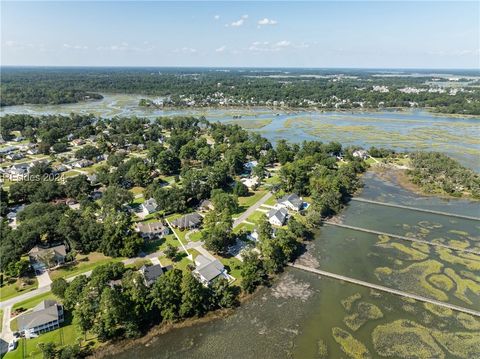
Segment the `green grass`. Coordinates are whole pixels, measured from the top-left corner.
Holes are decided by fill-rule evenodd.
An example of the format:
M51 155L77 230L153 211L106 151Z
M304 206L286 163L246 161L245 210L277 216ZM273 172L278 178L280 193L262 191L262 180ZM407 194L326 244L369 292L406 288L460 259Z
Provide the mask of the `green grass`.
M253 205L264 196L267 192L268 191L263 190L259 190L254 192L250 192L250 195L245 197L240 197L238 198L239 204L239 208L236 214L240 214L247 210L247 209Z
M277 203L277 198L275 196L271 196L264 204L266 205L273 206Z
M17 359L29 358L42 359L43 357L40 349L38 345L42 343L52 342L56 344L57 348L62 346L75 344L82 340L81 345L84 346L87 344L84 340L85 338L78 328L72 324L72 320L71 315L67 312L65 316L65 321L60 328L40 335L36 338L28 339L21 339L16 350L8 353L3 357L6 359ZM87 342L91 342L95 347L98 343L92 335L87 335Z
M265 213L260 211L254 211L247 219L248 222L257 223L259 223L262 217L265 216Z
M44 300L51 299L56 299L55 295L54 295L50 292L46 292L48 293L41 294L26 300L17 303L12 307L12 311L14 311L20 308L22 308L26 310L30 309L34 307L42 301Z
M31 285L27 285L20 290L17 290L18 284L20 280L17 280L17 282L12 284L5 285L0 288L0 299L3 301L33 290L37 288L38 286L38 282L36 278L32 278L33 282Z
M3 310L0 310L0 331L2 330L3 320Z
M201 240L202 236L202 232L200 231L195 231L197 232L193 232L189 237L190 241L197 241Z
M255 229L255 225L245 223L241 223L234 229L234 233L238 233L243 230L253 231Z
M53 280L57 278L66 278L70 277L92 270L96 267L105 264L113 262L119 262L124 258L114 258L102 255L104 254L94 252L87 255L77 255L77 264L71 266L67 266L50 272L50 278Z
M235 283L236 285L240 285L242 280L241 273L241 261L238 259L234 257L228 258L218 257L218 258L227 269L229 274L235 278Z
M130 189L130 193L131 191L134 195L143 194L144 188L142 187L134 187Z

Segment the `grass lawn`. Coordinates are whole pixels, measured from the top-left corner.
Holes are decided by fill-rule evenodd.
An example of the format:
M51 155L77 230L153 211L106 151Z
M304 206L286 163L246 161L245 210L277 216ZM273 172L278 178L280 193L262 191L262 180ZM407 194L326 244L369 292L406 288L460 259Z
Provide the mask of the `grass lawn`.
M277 198L275 196L271 196L264 204L266 205L273 206L277 203Z
M80 173L72 170L64 172L60 175L63 177L72 177L80 175Z
M12 311L14 311L20 308L22 308L26 310L30 309L34 307L39 303L44 300L49 299L56 299L56 297L50 292L46 292L48 293L41 294L26 300L17 303L12 307Z
M235 284L240 286L241 282L241 261L238 259L234 257L229 258L217 257L227 269L229 274L235 278Z
M264 190L260 190L252 193L251 191L249 196L244 197L240 197L238 198L239 204L239 209L236 214L240 214L242 213L264 196L264 195L268 192Z
M0 310L0 331L2 330L3 320L3 310Z
M103 255L102 253L93 252L87 255L77 255L77 263L73 265L64 267L50 272L50 278L53 280L60 277L65 278L71 277L94 269L96 267L108 263L120 261L125 258L114 258Z
M246 223L241 223L234 229L234 233L238 233L243 230L252 231L255 229L255 225L253 225Z
M189 237L190 241L197 241L201 240L202 234L203 233L199 230L200 231L196 231L192 233Z
M36 289L38 286L38 282L36 278L32 278L33 283L29 285L22 287L22 289L18 290L20 283L21 279L17 280L17 282L12 284L5 284L4 286L0 287L0 299L3 301L8 299L19 295L30 291Z
M144 188L142 187L134 187L130 189L130 193L131 191L134 195L143 194Z
M247 219L248 222L257 223L259 223L260 219L266 214L260 211L254 211Z
M94 337L90 335L87 335L87 342L84 342L85 338L77 327L71 323L72 319L70 314L67 311L65 317L65 322L63 323L61 328L39 335L37 338L27 339L22 338L19 342L16 350L8 353L3 357L6 359L16 359L31 358L42 359L43 356L39 347L37 346L41 343L45 343L50 342L54 343L59 347L75 344L80 340L82 340L81 346L84 346L91 343L94 347L97 343Z

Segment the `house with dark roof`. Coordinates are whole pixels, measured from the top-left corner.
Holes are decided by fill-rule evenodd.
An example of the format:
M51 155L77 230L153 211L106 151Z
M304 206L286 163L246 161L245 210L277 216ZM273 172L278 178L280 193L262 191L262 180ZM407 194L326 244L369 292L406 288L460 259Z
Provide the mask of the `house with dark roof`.
M288 212L286 208L281 208L277 209L275 208L271 210L270 210L267 215L269 222L273 225L279 226L283 226L287 220Z
M214 209L214 205L213 204L210 200L206 199L199 204L199 205L198 209L203 212L206 212Z
M159 222L141 223L137 223L135 230L145 239L152 239L161 238L169 234L169 227L163 224L162 222L158 221Z
M302 210L305 204L305 203L301 197L300 197L296 194L288 194L278 199L276 206L277 209L281 208L285 208L289 210L298 211Z
M53 300L45 300L34 307L32 311L19 316L17 320L19 331L28 334L40 334L59 328L61 323L64 321L64 313L62 305Z
M203 220L202 216L195 212L191 213L174 220L171 222L172 226L173 226L182 230L196 228L200 226Z
M139 270L139 272L143 275L145 284L146 286L150 286L155 282L157 278L163 275L164 271L161 265L157 264L153 265L149 266L143 265Z
M45 248L38 245L34 247L28 252L30 261L32 266L35 270L42 270L45 268L51 268L64 263L66 255L66 247L64 244Z
M212 260L202 255L199 255L194 259L196 267L191 273L205 286L209 285L217 278L224 278L228 280L231 278L228 274L224 266L220 261L216 259Z

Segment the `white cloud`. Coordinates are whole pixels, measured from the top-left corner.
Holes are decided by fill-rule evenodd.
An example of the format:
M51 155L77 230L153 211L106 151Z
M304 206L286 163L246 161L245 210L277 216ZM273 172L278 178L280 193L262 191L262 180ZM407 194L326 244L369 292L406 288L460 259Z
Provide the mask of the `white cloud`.
M181 47L183 48L174 49L173 52L177 53L192 54L197 53L197 49L188 47Z
M106 51L104 50L111 51L122 51L143 52L147 52L152 50L156 47L145 41L144 41L142 46L133 46L126 42L122 42L119 44L114 44L106 46L99 46L98 45L97 50ZM65 46L67 44L64 44L64 48Z
M260 20L259 19L258 24L259 26L274 25L276 25L278 22L275 20L267 18L264 18Z
M87 50L88 48L88 46L82 45L74 45L66 43L62 45L64 46L63 47L67 49L83 50Z
M224 45L214 50L217 52L224 52L226 50L226 46Z
M214 15L214 19L217 20L221 19L220 18L220 15Z
M282 40L274 43L271 43L267 41L262 42L258 41L253 42L247 49L247 50L255 52L270 52L279 51L290 48L297 48L299 47L286 40Z
M227 27L231 26L232 27L240 27L244 25L246 18L247 20L249 16L245 14L246 15L242 15L240 19L229 24L224 25Z

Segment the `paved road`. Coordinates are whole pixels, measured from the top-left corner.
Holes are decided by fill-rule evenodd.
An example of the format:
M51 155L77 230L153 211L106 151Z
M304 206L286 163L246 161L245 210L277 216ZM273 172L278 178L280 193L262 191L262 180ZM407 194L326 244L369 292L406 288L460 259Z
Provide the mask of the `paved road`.
M269 192L266 194L259 200L253 205L246 210L242 215L235 220L233 224L233 228L237 227L239 225L244 221L252 214L263 204L273 195L271 192Z
M435 214L452 217L464 219L475 220L480 221L479 217L470 216L458 214L446 212L431 210L408 206L397 204L387 203L355 197L350 200L355 201L369 203L379 205L398 208L406 209L415 211L428 213Z
M480 317L480 312L472 309L466 308L432 299L414 294L409 293L399 290L367 282L325 271L318 269L305 266L298 264L289 264L289 266L306 271L325 276L331 278L362 286L397 295L404 297L411 298L420 301L437 305L443 307L475 316Z
M470 254L480 255L479 251L472 249L456 247L440 243L418 239L419 238L409 237L403 236L374 230L338 223L329 221L325 221L324 224L340 227L373 234L380 235L384 235L389 237L394 238L420 243L426 244L431 246L435 246L445 248L456 251L461 252L472 253Z

